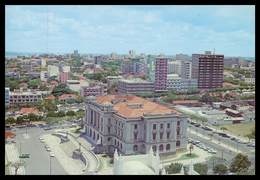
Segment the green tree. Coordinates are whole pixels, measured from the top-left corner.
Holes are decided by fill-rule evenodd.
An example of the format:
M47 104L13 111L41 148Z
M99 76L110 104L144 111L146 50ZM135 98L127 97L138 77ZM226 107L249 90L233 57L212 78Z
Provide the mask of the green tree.
M5 119L5 124L11 124L15 123L15 119L13 117L9 117Z
M214 169L214 165L217 164L218 164L222 162L222 158L220 157L214 156L210 156L206 158L205 157L206 162L212 164L213 166ZM223 159L223 162L227 161L225 160L227 159Z
M233 159L232 157L232 161L229 167L229 170L234 173L239 171L240 169L244 169L249 170L247 169L251 166L251 162L249 160L247 155L244 155L240 153L238 153Z
M29 81L27 84L27 86L28 88L37 89L40 84L39 82L35 81Z
M75 101L78 105L83 102L84 102L84 101L86 97L79 96L79 97L75 99Z
M214 134L212 133L210 133L207 135L211 136L211 140L212 142L212 138Z
M36 121L37 121L37 115L33 114L34 113L30 113L28 114L29 122Z
M66 116L64 111L58 111L57 114L58 117L62 117Z
M110 147L106 146L104 148L103 146L103 151L107 154L109 152L109 148Z
M18 116L16 119L16 123L19 125L23 123L24 121L24 120L23 116Z
M19 160L15 162L9 161L8 161L6 165L11 167L15 168L15 175L17 175L17 172L20 167L26 167L26 165L27 165L25 161Z
M182 163L177 163L179 162L173 164L172 162L169 166L164 167L166 168L164 169L169 173L167 174L171 174L180 173L181 169L181 168L183 165ZM187 174L186 167L184 166L184 170L185 174Z
M194 164L194 171L198 172L200 175L207 175L208 169L207 164L196 163L198 164Z
M214 174L218 173L219 175L223 175L227 173L228 169L227 166L226 166L223 164L216 164L214 168L213 169Z
M70 104L74 103L74 100L73 99L69 99L68 98L67 103Z
M20 86L18 82L14 81L10 81L9 85L10 91L13 91L15 89L20 89Z
M39 90L42 91L48 90L48 86L47 88L46 84L41 85L39 86Z
M251 134L247 134L244 136L249 138L249 143L250 141L250 139L254 139L255 137L255 135Z
M191 151L195 150L194 149L193 144L190 144L189 146L190 154L191 156Z
M53 111L48 111L46 115L46 117L57 117L56 113Z
M66 112L66 116L75 116L75 112L71 110L70 110Z

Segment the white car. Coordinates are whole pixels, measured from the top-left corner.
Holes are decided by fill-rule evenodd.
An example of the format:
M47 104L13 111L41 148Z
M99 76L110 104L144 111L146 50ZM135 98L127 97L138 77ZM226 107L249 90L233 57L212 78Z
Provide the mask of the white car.
M55 153L51 152L48 154L52 157L54 157L54 154Z
M212 149L207 151L210 153L215 154L218 153L216 152L218 151Z
M48 146L46 149L47 151L51 151L51 150Z
M199 146L199 148L203 149L207 146L204 145L200 145L202 146Z
M44 138L40 137L39 136L39 140L44 140Z
M45 143L45 140L43 139L40 141L43 143Z

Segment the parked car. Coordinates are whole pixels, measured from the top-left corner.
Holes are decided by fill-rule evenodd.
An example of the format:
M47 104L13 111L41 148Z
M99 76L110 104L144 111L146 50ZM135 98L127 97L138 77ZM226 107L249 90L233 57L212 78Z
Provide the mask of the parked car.
M237 138L233 137L232 136L231 140L235 140Z
M200 147L205 145L202 143L196 144L197 147Z
M240 140L239 140L236 142L243 144L247 144L248 142Z
M37 125L36 124L32 124L31 127L37 127Z
M45 143L45 140L43 139L40 141L43 143Z
M206 146L205 145L201 145L201 146L198 147L202 149L206 148Z
M218 132L220 133L217 134L221 136L226 135L226 133L224 133Z
M40 137L39 136L39 140L44 140L44 138Z
M255 147L255 145L251 143L248 143L247 146L251 147Z
M76 124L73 124L69 126L70 128L75 127L76 127Z
M208 131L212 131L212 129L207 127L205 127L204 130Z
M45 127L44 130L50 130L52 128L48 127Z
M201 126L201 124L194 124L195 127L197 127Z
M189 123L193 125L196 123L194 122Z
M230 136L226 134L225 133L222 137L230 138Z
M213 131L213 133L218 134L220 132L217 131Z
M46 143L45 146L45 148L48 148L49 147Z
M54 157L54 154L55 153L51 152L48 154L52 157Z
M51 150L49 147L45 149L48 151L52 151Z
M235 142L239 141L241 139L235 139Z
M206 151L211 150L213 148L207 147L203 149Z
M191 143L195 140L192 139L189 139L188 142Z
M215 154L218 152L215 150L211 149L207 151L210 153Z
M12 143L16 143L16 140L12 140Z
M21 158L29 158L29 155L31 154L27 154L23 153L18 157Z
M200 141L195 141L191 144L195 145L200 143Z

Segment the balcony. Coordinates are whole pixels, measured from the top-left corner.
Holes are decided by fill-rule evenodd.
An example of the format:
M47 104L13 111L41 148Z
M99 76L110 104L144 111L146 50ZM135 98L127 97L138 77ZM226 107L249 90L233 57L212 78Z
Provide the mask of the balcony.
M160 134L161 133L165 132L164 131L163 127L162 129L159 129Z
M154 129L153 128L152 133L157 133L157 131L158 130Z
M109 122L108 121L107 127L112 127L112 124Z

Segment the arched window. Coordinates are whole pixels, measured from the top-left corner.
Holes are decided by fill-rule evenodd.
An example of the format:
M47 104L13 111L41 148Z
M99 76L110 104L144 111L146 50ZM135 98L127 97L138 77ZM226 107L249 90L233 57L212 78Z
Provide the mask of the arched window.
M159 146L159 151L163 151L163 147L164 148L162 144Z
M176 146L180 146L180 142L179 140L176 142Z
M157 150L157 149L156 145L153 145L152 148L155 153Z
M122 143L120 143L120 147L122 150Z
M93 139L95 139L95 130L93 134Z
M138 145L134 145L133 147L133 151L136 152L138 151Z
M114 145L116 145L116 140L114 140Z
M166 150L170 150L170 144L167 144L166 146Z

